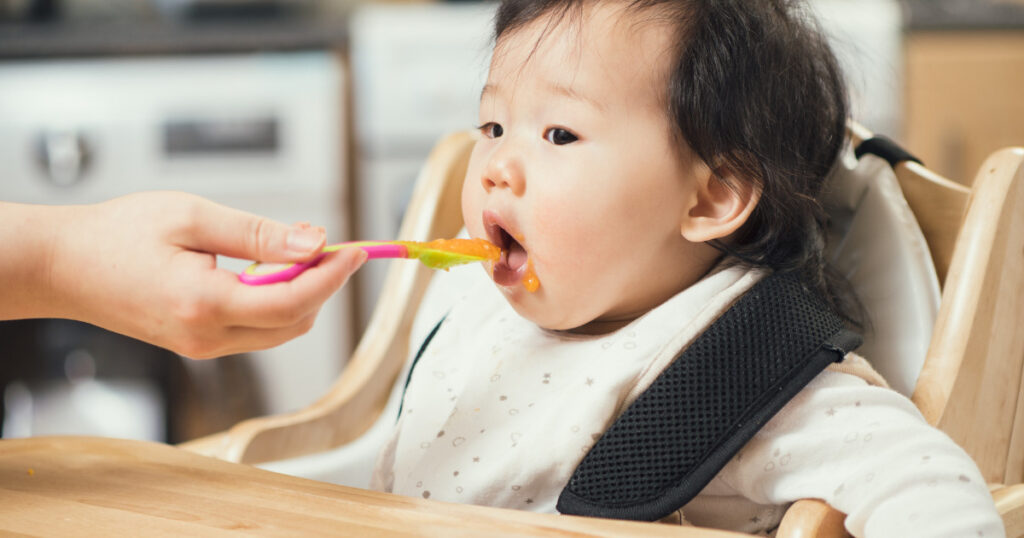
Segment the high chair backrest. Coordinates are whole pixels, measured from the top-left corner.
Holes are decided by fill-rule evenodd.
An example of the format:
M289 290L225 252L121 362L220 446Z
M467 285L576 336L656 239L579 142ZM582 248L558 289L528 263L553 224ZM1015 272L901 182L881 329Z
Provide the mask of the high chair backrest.
M943 292L927 352L911 398L928 421L946 432L972 455L988 482L1014 484L1024 480L1024 357L1024 336L1019 329L1024 321L1024 274L1019 267L1024 258L1024 148L1009 148L993 153L980 169L970 188L942 177L910 159L893 165L901 190L918 223L928 245ZM853 123L850 130L854 146L871 137L871 132Z
M942 299L927 356L912 392L913 400L930 423L939 426L970 452L990 482L1017 483L1024 477L1024 399L1020 398L1024 360L1024 331L1018 330L1024 320L1024 211L1024 149L998 151L985 164L970 189L940 177L915 162L902 162L893 166L907 202L919 222L942 286ZM252 419L236 425L228 433L188 444L192 449L229 460L250 463L271 461L329 450L359 437L379 416L410 349L409 332L432 272L416 263L392 261L378 306L364 335L342 375L323 399L296 413ZM454 236L462 226L459 192L474 138L469 133L457 133L442 140L435 148L422 171L400 232L401 239L420 240ZM854 124L850 129L854 144L871 134Z
M945 273L941 304L928 353L912 398L927 420L954 438L974 458L988 482L1012 484L1024 481L1024 400L1021 396L1024 370L1024 271L1020 270L1024 259L1024 148L1008 148L992 154L977 173L959 218L953 203L943 207L938 197L930 198L927 189L928 176L916 174L902 182L905 194L926 231L926 222L936 238L937 266L942 268L948 247L949 264ZM956 235L940 229L955 221L960 223Z

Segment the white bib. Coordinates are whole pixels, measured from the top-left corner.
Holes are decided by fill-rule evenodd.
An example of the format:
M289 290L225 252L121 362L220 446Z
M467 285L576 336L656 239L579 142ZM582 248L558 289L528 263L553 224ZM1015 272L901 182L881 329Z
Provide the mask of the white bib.
M374 477L376 487L401 494L448 501L554 513L558 495L587 451L618 415L642 393L679 352L764 274L759 271L735 267L716 271L623 328L605 335L588 336L541 329L518 315L490 282L484 282L459 299L417 364L403 401L403 412L392 438L383 451Z

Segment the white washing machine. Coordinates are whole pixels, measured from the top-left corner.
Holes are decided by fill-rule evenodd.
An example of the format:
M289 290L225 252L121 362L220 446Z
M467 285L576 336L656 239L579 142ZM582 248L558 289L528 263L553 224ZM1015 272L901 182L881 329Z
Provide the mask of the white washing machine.
M331 242L349 239L344 98L346 68L335 54L327 51L2 62L0 65L0 199L21 203L62 204L92 203L140 190L180 190L199 194L218 202L285 222L308 221L326 227ZM336 378L352 348L351 293L344 288L324 306L311 332L276 348L248 355L264 396L265 411L273 413L298 409L318 399ZM222 259L220 265L239 271L247 261Z

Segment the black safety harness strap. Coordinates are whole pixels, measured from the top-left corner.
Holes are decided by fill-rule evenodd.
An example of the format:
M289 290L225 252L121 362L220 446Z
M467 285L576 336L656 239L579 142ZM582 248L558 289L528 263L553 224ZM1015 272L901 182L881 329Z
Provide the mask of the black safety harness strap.
M854 150L855 157L858 159L865 154L873 154L887 161L891 167L895 168L900 162L910 161L922 164L921 160L907 151L891 139L882 135L876 135L871 138L862 141Z
M446 313L434 326L428 334L420 346L411 363L403 386L403 390L398 412L396 416L396 420L401 417L401 413L404 406L404 398L414 370L419 361L425 352L428 346L439 330L441 326L447 317Z
M657 520L676 511L697 495L755 433L810 381L832 362L838 362L861 342L860 336L845 329L842 320L794 277L775 273L757 283L690 345L608 429L583 459L559 497L557 508L561 513L636 520Z

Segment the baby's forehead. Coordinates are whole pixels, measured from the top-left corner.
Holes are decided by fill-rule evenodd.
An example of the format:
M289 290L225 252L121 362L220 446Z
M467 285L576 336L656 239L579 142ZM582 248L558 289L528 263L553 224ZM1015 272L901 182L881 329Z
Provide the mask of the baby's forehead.
M593 1L589 2L573 2L564 7L556 7L540 13L531 19L519 22L509 27L496 37L495 53L500 53L515 36L526 34L536 37L531 48L539 51L548 37L566 35L575 38L580 47L593 46L595 42L607 42L612 41L625 46L637 46L636 39L651 33L662 35L674 42L675 36L680 30L680 22L671 17L658 3L647 4L619 1L602 2Z
M492 59L488 82L490 86L515 86L539 76L553 80L555 85L582 96L595 97L587 94L595 89L607 89L615 85L637 86L632 91L647 93L654 90L660 98L664 91L671 66L675 64L676 34L674 27L642 10L626 10L621 2L597 3L578 12L555 12L540 16L499 36Z

